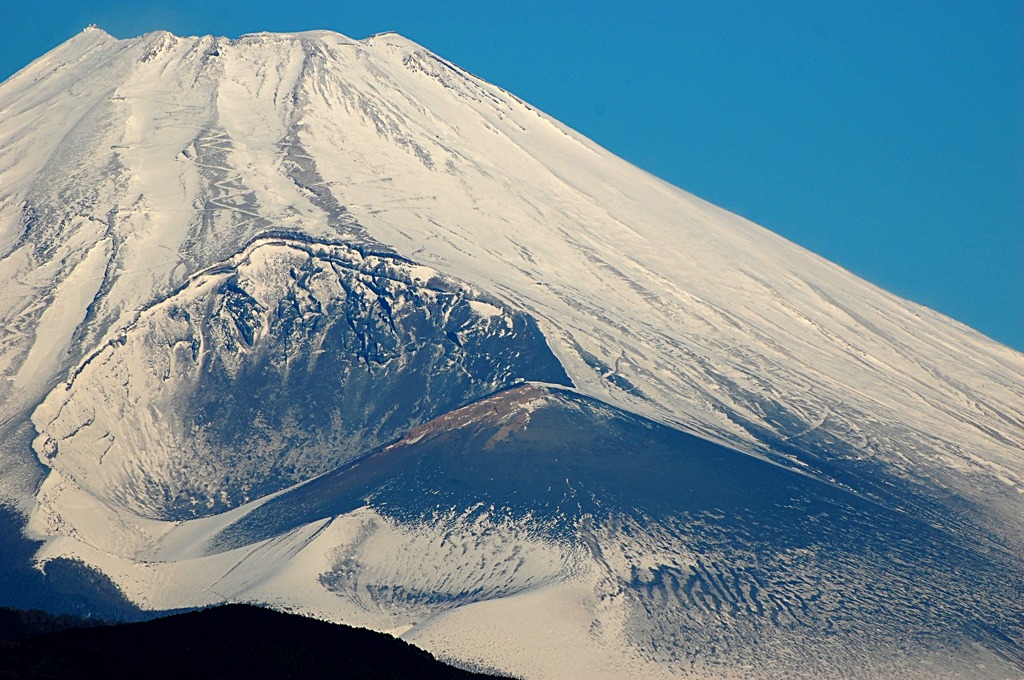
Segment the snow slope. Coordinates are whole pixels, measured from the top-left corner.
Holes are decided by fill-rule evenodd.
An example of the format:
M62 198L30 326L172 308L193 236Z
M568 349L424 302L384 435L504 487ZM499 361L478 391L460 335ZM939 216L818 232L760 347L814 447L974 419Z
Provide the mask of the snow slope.
M353 462L445 413L524 380L556 383L656 428L695 434L852 503L877 508L878 521L909 542L920 533L929 575L951 569L953 585L926 595L955 602L963 636L929 645L860 636L875 600L857 598L843 634L853 659L830 647L821 674L870 658L865 675L969 675L978 658L996 669L1020 666L1020 630L996 624L998 635L976 634L960 589L970 569L1004 574L1005 584L978 597L1008 621L1020 612L1024 533L1024 356L942 315L887 293L792 243L642 172L523 102L393 33L355 40L330 32L182 38L161 32L120 41L92 27L0 84L0 424L0 495L31 514L31 530L48 541L38 557L75 556L104 570L140 605L159 608L249 597L380 628L399 629L438 652L466 659L483 644L468 631L493 630L507 641L526 632L508 624L510 612L530 612L531 643L478 661L534 676L559 676L587 657L610 675L669 673L780 674L810 662L784 640L752 653L748 640L786 627L764 612L745 630L731 614L678 605L668 628L650 628L644 577L622 578L623 605L595 556L622 544L621 564L679 552L688 539L675 511L665 530L603 517L599 539L582 511L560 515L566 533L555 541L529 513L487 525L493 539L480 542L469 496L437 505L437 515L408 517L370 497L268 534L242 532L226 544L213 538L258 511L272 494L324 488L312 478ZM409 617L398 600L369 602L360 587L411 588L424 564L449 563L448 579L466 578L475 564L505 564L511 550L527 571L487 568L480 598ZM915 569L888 567L839 580L834 597L882 576L900 609L921 594L906 585ZM694 615L693 636L707 646L732 625L721 667L709 668L679 652L692 643L671 634ZM366 408L388 426L358 421L358 405L330 410L359 381L362 399L386 383L394 391ZM330 590L340 559L357 560L356 590ZM772 551L724 523L744 549L723 553L732 561ZM846 562L838 557L807 572L823 579ZM557 654L542 625L566 631ZM916 649L909 667L898 666L900 643ZM402 401L401 390L447 397ZM819 607L807 629L834 621ZM823 536L812 550L843 552ZM885 621L903 622L905 611L885 610ZM941 541L956 547L943 562Z

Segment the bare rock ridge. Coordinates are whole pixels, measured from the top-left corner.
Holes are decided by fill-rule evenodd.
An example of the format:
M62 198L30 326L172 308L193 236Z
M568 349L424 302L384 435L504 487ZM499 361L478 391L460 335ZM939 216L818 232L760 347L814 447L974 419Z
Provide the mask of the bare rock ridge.
M1024 356L946 317L888 293L759 227L647 175L510 94L391 32L357 41L328 31L219 38L154 33L122 41L91 27L0 84L0 484L12 574L28 573L27 539L9 537L23 515L37 567L70 574L147 612L246 601L398 634L444 658L526 677L814 677L1004 678L1024 671ZM10 597L61 607L41 577Z

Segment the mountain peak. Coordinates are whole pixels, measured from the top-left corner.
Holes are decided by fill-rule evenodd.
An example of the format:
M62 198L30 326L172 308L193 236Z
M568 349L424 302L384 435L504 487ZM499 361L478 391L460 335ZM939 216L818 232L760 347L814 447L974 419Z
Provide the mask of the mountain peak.
M0 86L0 330L0 443L5 469L0 495L33 509L29 529L45 541L37 561L77 560L107 573L139 606L174 608L223 598L260 601L409 634L456 655L506 667L484 635L531 643L507 652L525 675L652 677L693 671L731 649L729 663L774 658L774 674L836 675L868 665L881 677L905 676L908 648L923 655L918 676L944 661L1003 664L977 647L1022 640L1019 582L990 575L1024 573L1024 356L934 312L889 294L778 236L644 173L512 95L391 32L356 41L330 31L179 38L163 31L123 41L90 29ZM562 385L543 397L524 380ZM996 613L982 631L972 606ZM817 668L819 642L838 654ZM567 631L568 648L545 631Z
M394 31L384 31L369 36L362 40L363 43L368 45L381 44L380 43L407 48L424 50L426 48L412 40Z
M264 39L272 41L293 39L306 40L324 40L332 42L347 43L355 43L359 42L347 36L335 31L323 29L314 29L312 30L289 32L268 32L264 31L244 34L239 37L238 41L250 42L255 40Z
M109 38L114 38L111 35L97 25L95 24L88 24L82 31L82 33L93 34Z

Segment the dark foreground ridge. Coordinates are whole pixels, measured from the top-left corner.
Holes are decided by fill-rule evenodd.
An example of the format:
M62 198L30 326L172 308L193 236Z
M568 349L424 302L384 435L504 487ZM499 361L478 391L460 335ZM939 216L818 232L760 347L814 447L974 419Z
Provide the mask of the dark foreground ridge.
M233 604L185 613L145 622L46 632L18 640L0 640L0 678L187 678L344 678L348 679L429 678L469 679L498 677L458 669L442 663L427 652L388 635L243 604ZM23 638L5 627L6 638ZM36 629L53 630L46 621ZM8 618L16 618L10 610L2 612Z

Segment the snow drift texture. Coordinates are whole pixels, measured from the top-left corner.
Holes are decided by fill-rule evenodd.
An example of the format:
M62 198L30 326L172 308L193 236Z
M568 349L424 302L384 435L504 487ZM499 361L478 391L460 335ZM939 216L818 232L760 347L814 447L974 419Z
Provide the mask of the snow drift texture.
M89 28L0 85L0 464L2 501L25 512L40 564L71 558L103 571L136 606L164 609L243 599L398 633L440 655L529 677L701 675L735 677L1007 677L1024 671L1024 357L960 324L881 290L779 237L637 170L516 98L392 33L355 41L330 32L187 39L160 32L125 41Z

